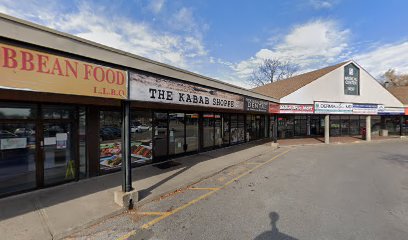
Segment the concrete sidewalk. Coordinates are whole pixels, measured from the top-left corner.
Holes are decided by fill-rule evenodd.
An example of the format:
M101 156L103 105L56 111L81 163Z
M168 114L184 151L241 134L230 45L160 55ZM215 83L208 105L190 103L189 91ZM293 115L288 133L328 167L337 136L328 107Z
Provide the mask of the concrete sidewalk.
M279 139L278 141L281 146L302 145L320 144L324 144L324 137L309 137L305 138L301 138L283 139ZM367 141L363 140L361 136L343 136L339 137L330 137L330 143L334 144L345 143L352 143L365 142ZM401 136L385 136L387 137L379 136L372 136L372 141L390 140L401 139Z
M81 181L1 199L0 200L0 230L2 239L60 239L75 230L84 228L97 221L119 213L123 210L114 203L113 192L121 189L122 173L118 173L87 179ZM218 172L225 168L247 160L259 155L271 153L274 149L268 143L254 142L230 147L181 158L175 160L179 165L166 169L160 169L154 166L144 166L133 170L133 187L139 191L142 202L150 200L193 183Z

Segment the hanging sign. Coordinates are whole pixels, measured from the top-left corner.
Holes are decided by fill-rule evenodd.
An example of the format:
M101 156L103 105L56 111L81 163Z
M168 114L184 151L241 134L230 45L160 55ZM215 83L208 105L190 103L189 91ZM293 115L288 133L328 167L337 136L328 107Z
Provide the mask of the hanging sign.
M280 113L291 114L296 114L294 113L301 114L311 114L314 112L314 108L313 105L308 105L290 104L281 104L279 110Z
M42 52L0 43L0 88L7 89L41 92L65 94L122 99L127 99L127 81L126 72L121 70L55 55Z
M378 105L374 104L353 104L353 114L364 115L377 115L378 113Z
M279 113L279 108L280 108L279 104L275 103L269 103L269 113Z
M386 107L382 105L378 105L378 114L381 115L403 115L405 114L405 110L404 108L392 107Z
M267 113L269 109L269 102L262 100L246 97L245 100L245 110L248 111L259 112L263 112Z
M174 104L188 105L197 106L217 108L230 109L243 110L244 106L244 97L239 95L233 94L226 92L185 82L164 77L138 73L134 72L130 72L130 100L134 100L150 102L156 102Z
M347 95L359 95L360 93L360 79L359 68L357 68L354 64L350 63L344 67L344 94Z
M325 102L315 102L314 106L314 110L316 114L352 114L353 112L353 104L351 103L345 103Z

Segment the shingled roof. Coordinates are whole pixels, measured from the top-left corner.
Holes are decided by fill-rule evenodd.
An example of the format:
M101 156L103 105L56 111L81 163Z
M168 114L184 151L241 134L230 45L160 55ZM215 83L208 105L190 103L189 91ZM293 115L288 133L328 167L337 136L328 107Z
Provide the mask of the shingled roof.
M289 78L271 83L258 87L251 89L255 92L275 98L280 99L292 93L310 83L327 74L332 71L349 62L350 61L346 61L338 64L320 69L313 71L305 73Z
M391 87L387 89L391 94L392 94L400 101L405 105L408 105L408 86L401 86L399 87Z

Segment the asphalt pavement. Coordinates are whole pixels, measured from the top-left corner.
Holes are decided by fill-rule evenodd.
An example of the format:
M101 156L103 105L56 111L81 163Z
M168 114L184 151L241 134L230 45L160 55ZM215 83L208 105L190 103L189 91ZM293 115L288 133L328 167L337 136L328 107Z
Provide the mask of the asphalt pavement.
M382 239L393 240L408 239L408 142L401 140L369 143L301 146L295 147L283 147L276 151L259 155L245 162L228 168L198 183L145 204L139 208L111 218L72 235L71 239L232 239L253 239L257 240L286 239Z

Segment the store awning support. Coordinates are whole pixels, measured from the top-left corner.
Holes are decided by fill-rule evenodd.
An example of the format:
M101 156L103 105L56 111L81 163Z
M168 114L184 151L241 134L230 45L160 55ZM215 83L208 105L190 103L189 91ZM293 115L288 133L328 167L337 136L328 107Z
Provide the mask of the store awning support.
M371 116L369 115L367 116L366 117L366 133L365 131L366 136L365 137L366 141L371 141Z
M325 144L329 144L330 142L330 115L325 115L325 133L324 131Z

